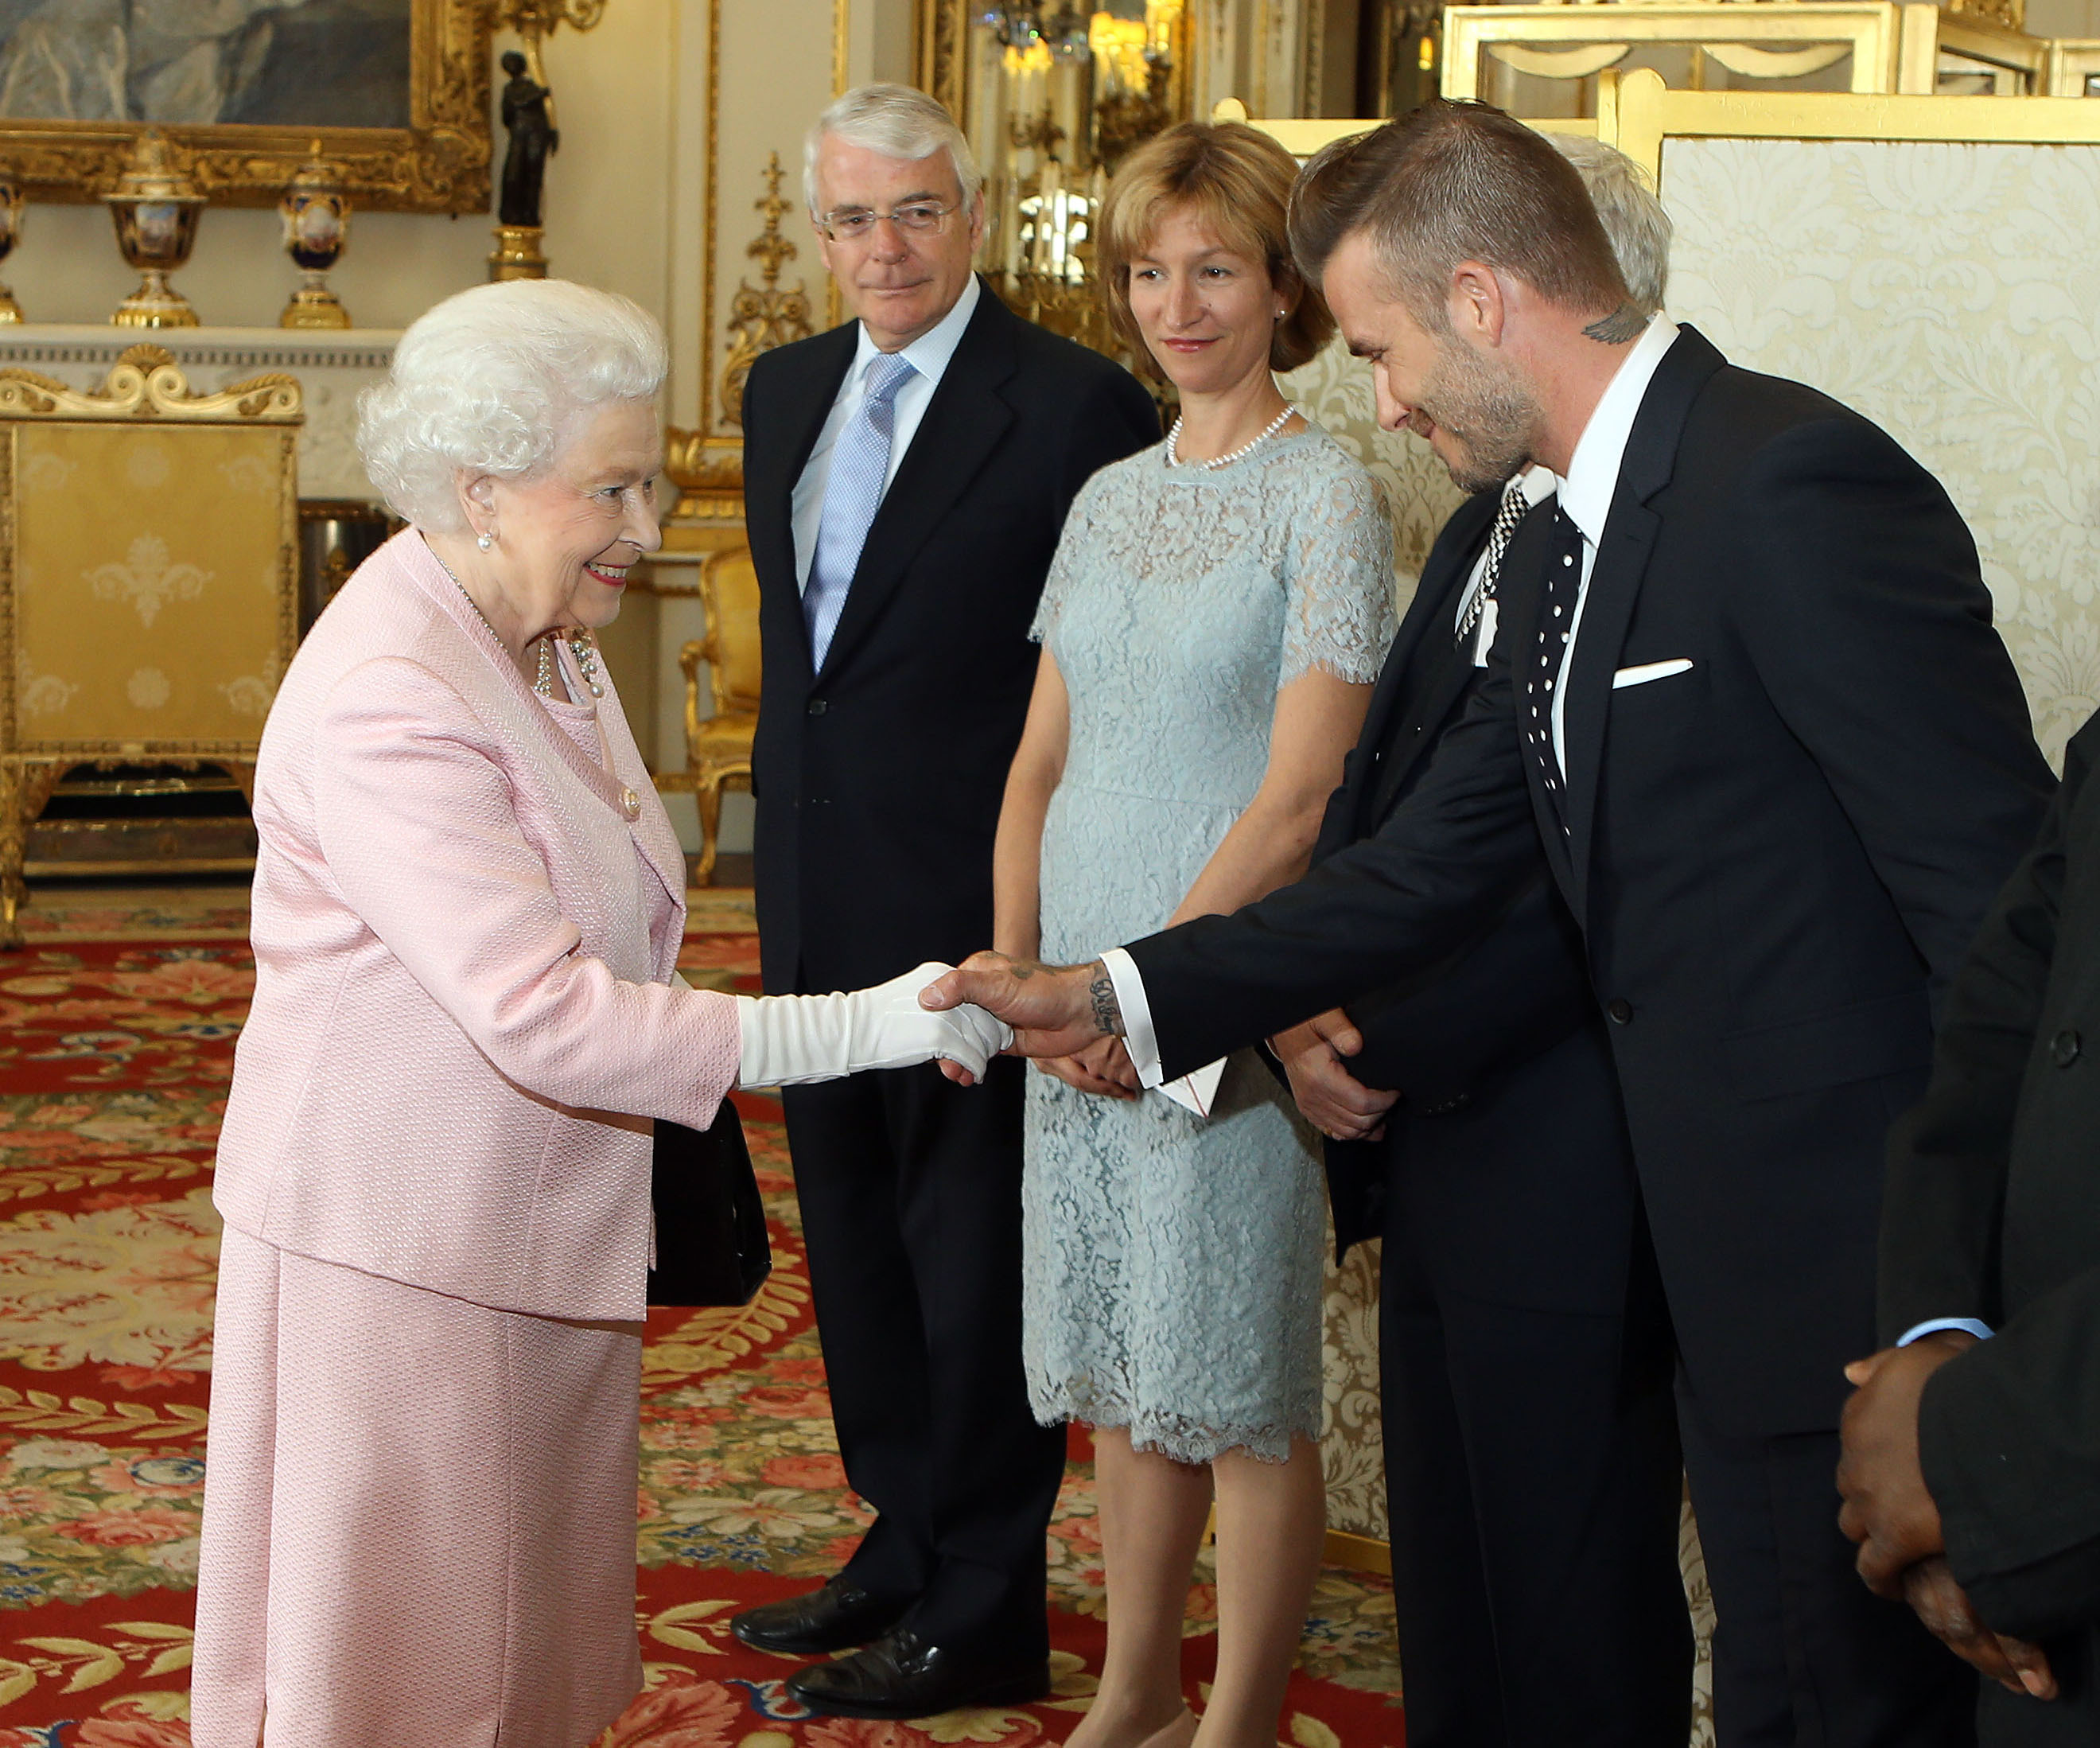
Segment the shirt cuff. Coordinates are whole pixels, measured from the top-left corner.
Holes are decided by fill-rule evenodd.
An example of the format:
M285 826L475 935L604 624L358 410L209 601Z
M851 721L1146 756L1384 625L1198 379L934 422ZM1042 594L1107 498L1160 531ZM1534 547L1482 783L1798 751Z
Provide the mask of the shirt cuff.
M1930 1334L1950 1330L1968 1332L1980 1340L1991 1339L1995 1332L1988 1325L1979 1320L1958 1317L1928 1319L1914 1325L1899 1337L1895 1344L1899 1348L1906 1347Z
M1122 1016L1126 1048L1144 1088L1157 1088L1163 1079L1153 1022L1141 978L1133 960L1122 948L1113 948L1099 956L1111 982Z

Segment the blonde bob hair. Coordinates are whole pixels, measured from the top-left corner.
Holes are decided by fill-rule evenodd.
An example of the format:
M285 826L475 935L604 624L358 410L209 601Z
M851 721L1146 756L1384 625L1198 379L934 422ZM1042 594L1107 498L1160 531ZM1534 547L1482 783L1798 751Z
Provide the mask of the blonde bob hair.
M1288 302L1288 313L1275 329L1270 350L1271 369L1287 372L1310 361L1334 332L1334 320L1317 292L1299 273L1290 254L1286 213L1298 167L1292 156L1273 139L1243 124L1187 121L1169 129L1132 152L1116 173L1103 208L1097 255L1111 320L1144 368L1159 373L1130 307L1129 289L1132 262L1146 251L1168 214L1185 212L1221 245L1264 264L1272 284Z

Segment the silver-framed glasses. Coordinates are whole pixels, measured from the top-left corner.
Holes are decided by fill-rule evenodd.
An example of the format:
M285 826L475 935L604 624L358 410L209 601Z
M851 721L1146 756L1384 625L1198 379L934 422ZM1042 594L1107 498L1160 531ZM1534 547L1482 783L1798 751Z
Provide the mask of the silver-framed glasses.
M836 241L857 241L867 239L882 219L889 219L902 231L911 234L929 234L943 230L946 219L959 209L955 204L930 201L915 201L904 203L888 212L853 207L835 209L818 217L817 224L828 239Z

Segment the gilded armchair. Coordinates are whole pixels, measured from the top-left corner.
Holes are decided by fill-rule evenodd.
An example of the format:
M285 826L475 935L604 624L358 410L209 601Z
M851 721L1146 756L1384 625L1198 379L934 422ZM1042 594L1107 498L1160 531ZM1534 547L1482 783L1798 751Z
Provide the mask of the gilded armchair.
M710 884L717 854L721 794L727 787L750 788L752 752L761 678L757 577L748 549L739 548L712 554L700 570L699 590L704 618L704 636L682 646L679 664L685 679L686 768L659 774L655 780L659 791L695 795L702 838L695 884ZM706 664L709 696L706 716L701 713L699 667Z
M149 762L223 768L249 792L265 718L296 641L298 585L295 441L303 419L300 386L289 376L264 376L212 394L194 395L170 354L143 344L125 352L99 389L84 394L25 369L0 370L0 947L20 947L27 832L69 769Z

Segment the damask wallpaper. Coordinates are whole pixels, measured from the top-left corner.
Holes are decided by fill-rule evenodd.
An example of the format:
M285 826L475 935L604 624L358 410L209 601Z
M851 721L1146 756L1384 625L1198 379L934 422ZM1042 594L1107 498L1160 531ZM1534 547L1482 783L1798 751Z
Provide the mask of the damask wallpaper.
M1974 533L2001 630L2023 678L2040 743L2052 759L2100 701L2100 147L1783 140L1681 140L1665 143L1661 191L1676 225L1668 304L1676 319L1693 323L1735 362L1811 383L1876 419L1941 479Z
M1394 555L1400 608L1404 612L1436 536L1463 496L1426 444L1410 433L1394 434L1378 429L1370 370L1336 338L1304 368L1280 378L1286 395L1323 426L1370 472L1384 493L1394 525Z

